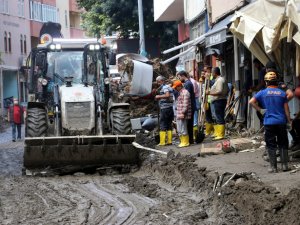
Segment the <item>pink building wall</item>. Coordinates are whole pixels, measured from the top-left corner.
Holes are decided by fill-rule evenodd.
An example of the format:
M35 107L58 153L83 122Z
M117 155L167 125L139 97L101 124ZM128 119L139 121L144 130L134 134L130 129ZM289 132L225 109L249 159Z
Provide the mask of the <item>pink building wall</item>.
M8 0L9 6L9 13L7 14L0 13L0 46L1 56L5 66L17 67L18 69L20 66L20 62L23 60L21 59L26 57L29 53L31 49L30 38L30 32L29 25L30 27L29 12L29 0L24 0L24 17L18 16L18 0ZM11 33L11 52L5 52L4 35L6 31L7 34ZM21 53L21 45L20 41L21 35L26 37L26 54L24 52L24 46L23 49L23 53Z

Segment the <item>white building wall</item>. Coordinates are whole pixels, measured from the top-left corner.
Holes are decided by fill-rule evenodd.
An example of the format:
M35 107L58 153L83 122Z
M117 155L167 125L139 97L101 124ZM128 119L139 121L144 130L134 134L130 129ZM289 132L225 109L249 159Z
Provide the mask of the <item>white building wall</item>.
M56 7L59 9L58 14L58 18L59 22L61 25L61 31L63 35L64 38L70 38L70 25L69 8L69 0L56 0Z
M184 0L184 13L185 23L188 23L197 18L200 14L204 12L206 8L205 5L205 0Z
M154 0L154 21L155 21L167 10L170 5L176 1L177 0Z

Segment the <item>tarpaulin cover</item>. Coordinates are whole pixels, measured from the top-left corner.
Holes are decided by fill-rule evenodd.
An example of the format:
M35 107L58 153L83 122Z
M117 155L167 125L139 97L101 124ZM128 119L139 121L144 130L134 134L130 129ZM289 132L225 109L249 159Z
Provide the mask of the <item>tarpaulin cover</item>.
M257 0L257 1L237 11L232 19L232 24L230 28L231 32L243 43L247 46L252 53L264 64L272 58L274 61L281 62L281 56L280 43L282 39L286 38L289 43L293 38L298 45L300 42L300 34L297 25L300 24L300 16L299 12L300 6L300 0Z
M132 60L134 64L133 75L132 82L130 90L130 95L143 96L145 96L151 93L152 89L153 73L153 69L152 65L151 65L141 62L134 60Z

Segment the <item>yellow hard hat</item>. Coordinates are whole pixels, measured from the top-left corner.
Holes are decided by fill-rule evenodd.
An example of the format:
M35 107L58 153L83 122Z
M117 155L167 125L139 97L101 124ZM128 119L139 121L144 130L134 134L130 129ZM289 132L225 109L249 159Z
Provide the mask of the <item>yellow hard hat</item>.
M277 74L274 72L269 72L265 74L264 79L266 81L277 81Z

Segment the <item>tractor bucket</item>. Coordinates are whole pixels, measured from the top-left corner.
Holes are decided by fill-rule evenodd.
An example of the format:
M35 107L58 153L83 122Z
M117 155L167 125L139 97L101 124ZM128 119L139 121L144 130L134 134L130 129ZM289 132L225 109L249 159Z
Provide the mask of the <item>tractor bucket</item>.
M24 168L44 168L48 166L53 167L60 167L69 165L80 166L87 166L91 165L100 166L132 164L137 164L139 159L138 151L131 143L135 140L135 135L105 135L101 136L76 136L54 137L25 137L24 162Z

